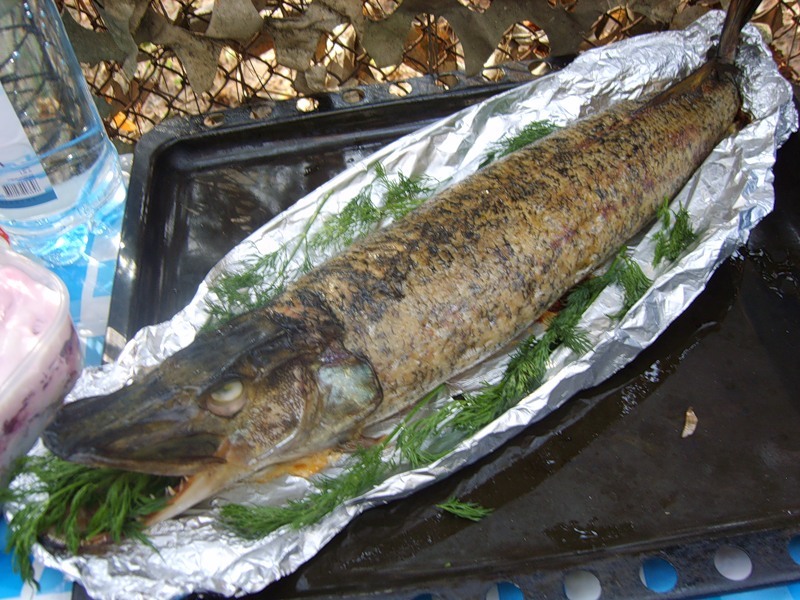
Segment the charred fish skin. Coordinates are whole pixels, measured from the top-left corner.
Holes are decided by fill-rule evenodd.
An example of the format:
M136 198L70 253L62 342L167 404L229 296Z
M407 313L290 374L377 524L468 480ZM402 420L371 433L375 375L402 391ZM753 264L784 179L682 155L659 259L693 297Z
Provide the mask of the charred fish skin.
M542 312L652 220L663 201L674 196L728 130L740 106L738 90L732 78L708 68L694 75L689 89L651 101L626 103L584 120L500 161L438 195L405 219L359 243L298 281L272 306L275 311L301 312L323 306L342 326L344 346L369 360L384 390L383 404L370 418L381 419L409 408L407 403L489 355L529 327Z
M269 305L235 319L215 332L206 332L139 380L109 395L80 400L62 407L43 439L56 455L78 462L156 473L191 476L181 492L155 520L172 516L254 473L321 451L358 436L365 427L407 411L424 393L487 357L531 325L541 313L652 220L663 201L675 195L730 128L741 104L732 64L737 32L759 4L753 0L732 0L718 57L673 87L648 100L620 104L555 133L456 184L388 228L371 235L297 280Z

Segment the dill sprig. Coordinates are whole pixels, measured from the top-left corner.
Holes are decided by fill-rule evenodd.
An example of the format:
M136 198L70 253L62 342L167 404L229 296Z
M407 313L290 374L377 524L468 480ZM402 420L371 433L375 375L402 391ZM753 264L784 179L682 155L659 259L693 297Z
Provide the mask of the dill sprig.
M220 511L221 522L242 537L249 539L261 538L284 526L296 529L315 523L334 510L344 502L366 492L385 479L396 467L396 462L384 454L390 442L395 440L420 411L440 395L445 386L439 386L421 399L400 424L380 442L370 447L360 448L348 459L341 473L334 477L319 477L312 480L316 490L304 497L279 506L229 504L222 507ZM410 442L410 448L416 442ZM425 440L418 440L421 445Z
M239 272L230 272L217 279L208 287L215 300L207 300L206 305L209 317L205 328L218 327L233 316L264 305L277 295L284 289L286 282L285 272L288 266L283 252L277 251L258 258ZM270 273L273 277L266 277Z
M310 229L319 216L322 209L332 194L328 194L318 204L297 239L291 247L283 247L274 252L258 257L246 264L241 271L224 273L208 286L213 295L206 299L206 309L209 316L204 328L209 329L217 328L232 318L247 311L262 307L283 290L286 284L300 273L309 269L311 265L306 252L301 256L300 267L292 270L292 265L296 257L307 246Z
M176 479L103 468L94 468L67 462L49 454L42 456L34 455L24 456L16 468L15 475L23 472L33 476L29 481L0 491L0 502L19 506L8 524L7 550L14 556L14 566L24 581L34 581L31 553L34 544L44 535L62 541L69 552L76 554L82 544L105 538L117 543L125 537L148 542L140 518L159 510L166 504L165 488Z
M310 240L309 245L313 252L322 254L332 248L342 248L350 245L353 241L369 232L382 218L382 212L372 203L372 186L366 186L338 213L325 220L320 228Z
M626 315L637 301L645 294L652 284L652 280L645 274L639 264L630 257L625 255L620 255L620 261L616 268L617 270L614 276L615 283L621 287L623 292L623 301L619 311L610 316L614 319L619 321Z
M351 457L342 473L335 477L320 477L313 482L317 489L307 496L280 506L229 504L222 507L220 515L221 522L242 537L246 539L259 539L285 526L296 529L316 523L346 501L364 493L381 481L388 475L391 465L383 459L382 452L383 447L379 445L370 448L360 449Z
M500 158L516 151L548 135L557 129L558 126L548 121L536 121L528 124L516 134L512 136L505 136L498 141L491 145L484 160L480 166L483 167L492 162Z
M442 436L445 426L455 407L451 402L437 410L417 420L407 421L398 433L396 446L399 455L412 469L432 463L450 452L456 440L451 440L451 443L442 443Z
M436 185L436 181L428 176L420 175L409 177L399 171L397 180L390 179L381 163L376 163L375 168L377 182L385 189L385 199L383 204L380 208L384 216L396 220L404 216L422 204L432 193Z
M675 261L697 237L692 227L688 210L680 203L676 212L672 211L669 207L669 201L665 200L658 212L658 217L663 227L654 235L655 245L653 263L657 267L665 258L669 263Z
M376 163L373 167L375 178L372 184L366 186L336 214L329 216L309 240L309 248L313 254L320 255L341 250L376 228L387 219L396 220L404 216L416 208L428 198L434 189L435 181L425 176L407 176L400 172L395 180L389 177L381 163ZM383 200L380 204L373 201L373 197L381 195ZM383 189L382 193L373 189L376 184Z
M477 522L491 514L494 510L484 507L477 503L460 501L456 498L451 498L443 503L437 504L436 507L457 517Z

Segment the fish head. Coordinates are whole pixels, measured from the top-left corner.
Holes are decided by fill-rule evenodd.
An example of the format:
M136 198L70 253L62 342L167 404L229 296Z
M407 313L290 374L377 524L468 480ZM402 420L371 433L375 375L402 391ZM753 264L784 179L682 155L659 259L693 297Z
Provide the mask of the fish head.
M110 394L82 399L63 405L43 435L44 444L57 455L72 462L162 475L183 476L206 481L203 494L207 496L270 465L283 463L332 447L356 433L380 403L382 395L378 380L368 361L353 355L334 339L317 340L309 344L300 344L280 332L269 334L229 328L201 336L134 382Z

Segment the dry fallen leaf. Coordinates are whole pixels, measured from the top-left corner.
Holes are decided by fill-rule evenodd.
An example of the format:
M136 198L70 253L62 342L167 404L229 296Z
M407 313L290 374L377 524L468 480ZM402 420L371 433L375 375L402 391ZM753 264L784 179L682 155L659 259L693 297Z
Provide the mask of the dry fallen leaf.
M576 53L582 36L588 32L597 17L606 7L598 1L578 3L575 9L554 8L545 0L496 0L483 12L476 12L459 3L430 0L406 0L387 18L376 22L368 21L364 23L362 42L366 50L379 67L399 63L404 53L403 43L415 17L421 14L433 14L444 17L453 29L462 45L467 76L477 73L497 46L505 32L516 23L529 20L545 30L552 45L553 55L558 56Z
M195 92L200 93L207 91L212 85L217 69L217 64L221 47L209 39L195 35L184 29L174 25L162 15L149 9L145 14L137 31L137 39L144 41L149 41L169 47L173 50L183 66L190 85Z
M93 65L105 60L111 60L122 63L127 59L125 51L118 45L109 31L97 31L86 28L79 24L68 11L63 11L62 16L62 21L70 41L80 62L87 63Z
M221 39L232 39L245 43L260 31L263 24L263 20L254 6L251 0L215 0L210 22L205 34L209 37Z
M692 407L690 407L686 410L685 417L684 426L681 435L682 439L691 436L695 431L698 423L698 419Z

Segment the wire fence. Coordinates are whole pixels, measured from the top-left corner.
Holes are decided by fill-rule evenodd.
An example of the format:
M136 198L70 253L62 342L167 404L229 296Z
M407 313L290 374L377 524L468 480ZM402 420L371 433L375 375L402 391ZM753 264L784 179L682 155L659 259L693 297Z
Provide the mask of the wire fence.
M127 75L120 61L108 60L83 65L84 73L99 105L110 136L121 143L133 143L163 120L175 116L198 115L266 100L284 100L309 95L303 74L280 63L274 41L266 31L255 35L246 43L221 40L213 83L202 94L195 91L176 52L167 45L140 42L133 77ZM312 63L316 89L341 90L365 84L389 83L393 94L402 96L411 90L403 81L424 75L433 75L444 88L448 86L447 74L465 71L464 51L456 33L444 17L425 13L416 16L406 34L401 60L387 67L378 67L364 49L354 24L344 22L318 35ZM769 42L780 71L792 82L800 85L800 0L764 0L754 18ZM479 74L489 82L501 77L503 63L541 60L550 56L552 44L545 31L531 21L522 21L509 27ZM580 49L606 44L640 32L659 28L627 6L617 6L600 15L580 42ZM150 0L150 8L168 22L192 32L204 32L210 25L213 0ZM306 11L313 0L261 0L261 17L289 22ZM91 31L106 31L106 25L91 0L60 0L61 5L81 25ZM373 21L385 20L397 7L395 0L362 0L363 16ZM679 6L677 19L719 6L685 1ZM457 0L479 14L489 8L491 0ZM565 4L578 0L548 0Z

